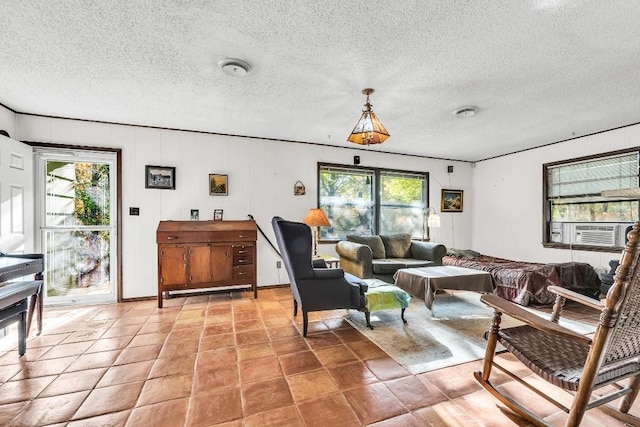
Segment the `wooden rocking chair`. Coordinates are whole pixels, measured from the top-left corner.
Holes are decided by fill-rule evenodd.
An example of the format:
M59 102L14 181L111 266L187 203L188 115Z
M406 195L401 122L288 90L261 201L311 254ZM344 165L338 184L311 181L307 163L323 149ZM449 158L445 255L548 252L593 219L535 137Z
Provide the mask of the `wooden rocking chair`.
M537 426L549 426L547 422L490 382L492 366L500 369L567 413L568 417L565 426L579 426L586 410L602 405L606 413L630 425L640 426L640 419L628 413L640 389L640 224L638 221L628 235L628 242L622 254L620 264L616 271L614 282L605 299L601 302L562 288L550 286L550 290L558 295L553 310L551 321L542 318L519 306L494 295L482 295L481 300L495 310L490 331L486 332L487 344L482 371L475 372L474 376L483 387L509 408ZM536 374L552 384L571 393L573 401L569 408L508 371L493 359L498 342ZM601 311L595 334L591 337L568 330L557 323L567 298L597 309ZM526 323L522 326L500 329L502 313ZM606 404L621 398L617 409Z

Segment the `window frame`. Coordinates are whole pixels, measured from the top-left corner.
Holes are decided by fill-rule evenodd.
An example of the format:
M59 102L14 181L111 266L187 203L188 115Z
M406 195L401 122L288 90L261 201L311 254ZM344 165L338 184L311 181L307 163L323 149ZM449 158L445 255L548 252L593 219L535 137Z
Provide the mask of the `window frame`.
M357 165L340 164L336 163L317 162L317 172L316 177L317 181L316 206L321 207L320 195L321 191L320 174L323 167L330 168L340 168L365 171L373 173L374 180L373 197L373 213L374 234L379 234L380 228L380 211L381 204L380 200L381 192L381 173L388 173L407 174L423 176L425 180L424 193L424 204L423 209L429 206L430 194L430 174L426 171L415 171L399 169L372 167ZM318 242L323 244L336 243L341 239L327 239L319 238ZM425 238L428 242L428 234Z
M551 241L551 204L549 203L548 188L548 169L550 168L578 163L585 162L633 153L637 153L640 160L640 146L630 148L612 151L547 163L544 163L542 169L543 182L542 195L542 245L544 248L565 249L573 250L577 248L584 251L603 252L615 252L621 250L621 247L614 247L600 246L576 243L569 243L555 242ZM621 201L627 201L632 199L628 197L610 198L610 202ZM601 221L579 221L587 223L601 224ZM638 169L638 175L640 178L640 163Z

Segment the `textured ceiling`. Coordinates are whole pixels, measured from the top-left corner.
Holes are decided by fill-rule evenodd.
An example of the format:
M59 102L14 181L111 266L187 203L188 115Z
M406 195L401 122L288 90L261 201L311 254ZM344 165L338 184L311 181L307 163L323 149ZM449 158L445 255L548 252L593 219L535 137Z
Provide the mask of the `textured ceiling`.
M391 0L227 1L200 0L150 1L10 0L3 2L0 18L0 103L18 112L355 147L345 140L358 119L363 102L362 88L375 87L371 100L374 111L392 136L383 144L362 149L473 161L640 122L640 5L636 0L404 1ZM225 57L243 58L253 66L244 78L226 76L216 64ZM474 117L455 117L451 111L466 105L478 105L479 111Z

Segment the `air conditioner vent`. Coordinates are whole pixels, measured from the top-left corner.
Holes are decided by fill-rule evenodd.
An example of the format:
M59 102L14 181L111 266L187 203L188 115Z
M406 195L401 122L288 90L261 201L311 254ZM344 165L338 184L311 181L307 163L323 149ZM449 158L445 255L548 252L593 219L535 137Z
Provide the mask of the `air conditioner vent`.
M574 242L580 244L612 247L616 246L617 225L588 225L576 225L575 228Z

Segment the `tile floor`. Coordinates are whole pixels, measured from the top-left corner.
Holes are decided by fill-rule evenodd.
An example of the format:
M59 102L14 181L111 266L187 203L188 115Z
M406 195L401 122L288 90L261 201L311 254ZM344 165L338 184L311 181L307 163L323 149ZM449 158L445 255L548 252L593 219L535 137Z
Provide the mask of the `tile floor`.
M310 314L310 335L305 339L300 336L300 316L292 321L292 304L288 288L261 289L256 301L248 291L175 298L165 301L165 308L158 310L155 300L108 305L45 309L45 333L28 341L27 355L19 359L15 345L15 334L0 339L0 426L6 426L300 426L526 426L530 425L508 411L478 385L472 374L482 366L479 361L413 376L342 319L344 310ZM618 426L622 424L594 409L584 420L583 426ZM555 424L562 425L563 416L553 407L540 403L533 406ZM505 363L526 376L527 370L511 357L502 357ZM593 313L577 312L575 318L593 318ZM505 377L498 380L506 388L512 388L511 381Z

